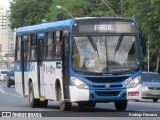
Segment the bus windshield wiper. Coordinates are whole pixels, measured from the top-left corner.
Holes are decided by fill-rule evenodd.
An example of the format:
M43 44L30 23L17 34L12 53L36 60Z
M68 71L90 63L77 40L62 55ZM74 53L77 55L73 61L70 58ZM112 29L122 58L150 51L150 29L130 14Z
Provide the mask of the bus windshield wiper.
M116 54L116 53L119 49L122 41L123 39L123 34L121 34L116 46L115 50L114 59Z
M98 57L99 59L99 55L97 47L92 38L91 35L88 34L87 36L95 52L96 51L97 51Z

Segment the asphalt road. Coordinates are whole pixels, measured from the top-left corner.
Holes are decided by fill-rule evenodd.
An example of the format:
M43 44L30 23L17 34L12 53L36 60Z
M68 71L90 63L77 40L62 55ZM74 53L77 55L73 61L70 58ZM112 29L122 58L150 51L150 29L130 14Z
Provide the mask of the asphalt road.
M11 86L11 88L7 88L6 81L0 81L0 111L21 111L23 112L28 111L39 112L44 111L48 111L48 114L52 116L61 117L80 117L78 116L87 117L85 116L93 117L97 116L102 118L103 115L104 119L107 115L111 117L111 118L116 117L123 116L130 117L130 113L131 115L133 114L134 117L137 117L139 115L137 114L146 113L158 113L160 116L160 100L156 103L152 102L152 100L143 100L139 102L133 101L129 101L128 104L127 110L124 112L117 112L115 108L113 103L100 103L96 104L96 107L94 108L79 109L77 105L78 104L73 104L71 111L67 112L60 112L58 102L54 101L49 101L48 107L46 108L30 108L28 101L28 98L25 98L16 93L15 88L14 86ZM135 115L137 115L137 116L134 116Z

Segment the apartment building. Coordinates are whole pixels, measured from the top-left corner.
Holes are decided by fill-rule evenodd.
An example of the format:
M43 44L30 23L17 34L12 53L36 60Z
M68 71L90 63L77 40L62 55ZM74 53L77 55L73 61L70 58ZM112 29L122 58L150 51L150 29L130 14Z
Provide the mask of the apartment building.
M3 7L0 6L0 52L1 56L2 54L4 55L5 53L12 52L14 51L15 41L15 34L14 30L11 29L9 23L10 25L9 18L9 13L10 15L9 11L4 11Z

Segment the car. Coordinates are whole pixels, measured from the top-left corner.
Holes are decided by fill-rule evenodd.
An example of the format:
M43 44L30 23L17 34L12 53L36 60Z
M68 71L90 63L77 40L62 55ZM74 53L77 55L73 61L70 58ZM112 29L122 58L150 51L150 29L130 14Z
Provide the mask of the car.
M158 100L159 98L160 100L160 74L155 72L142 72L142 99L153 99L153 102L157 102Z
M7 87L11 87L11 85L15 85L15 80L14 71L11 71L8 76Z
M7 70L2 70L0 73L0 80L7 80L7 76L9 73L9 71Z

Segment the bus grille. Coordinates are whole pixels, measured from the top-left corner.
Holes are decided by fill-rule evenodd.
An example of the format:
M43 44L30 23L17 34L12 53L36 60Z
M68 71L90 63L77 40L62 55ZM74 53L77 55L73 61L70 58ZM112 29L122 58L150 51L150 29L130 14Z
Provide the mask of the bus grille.
M85 78L92 82L95 83L108 83L121 82L127 79L128 77L129 76L126 76L122 77L97 77L99 78L95 77L87 77Z
M97 96L118 96L120 92L118 91L114 91L110 92L96 92Z

